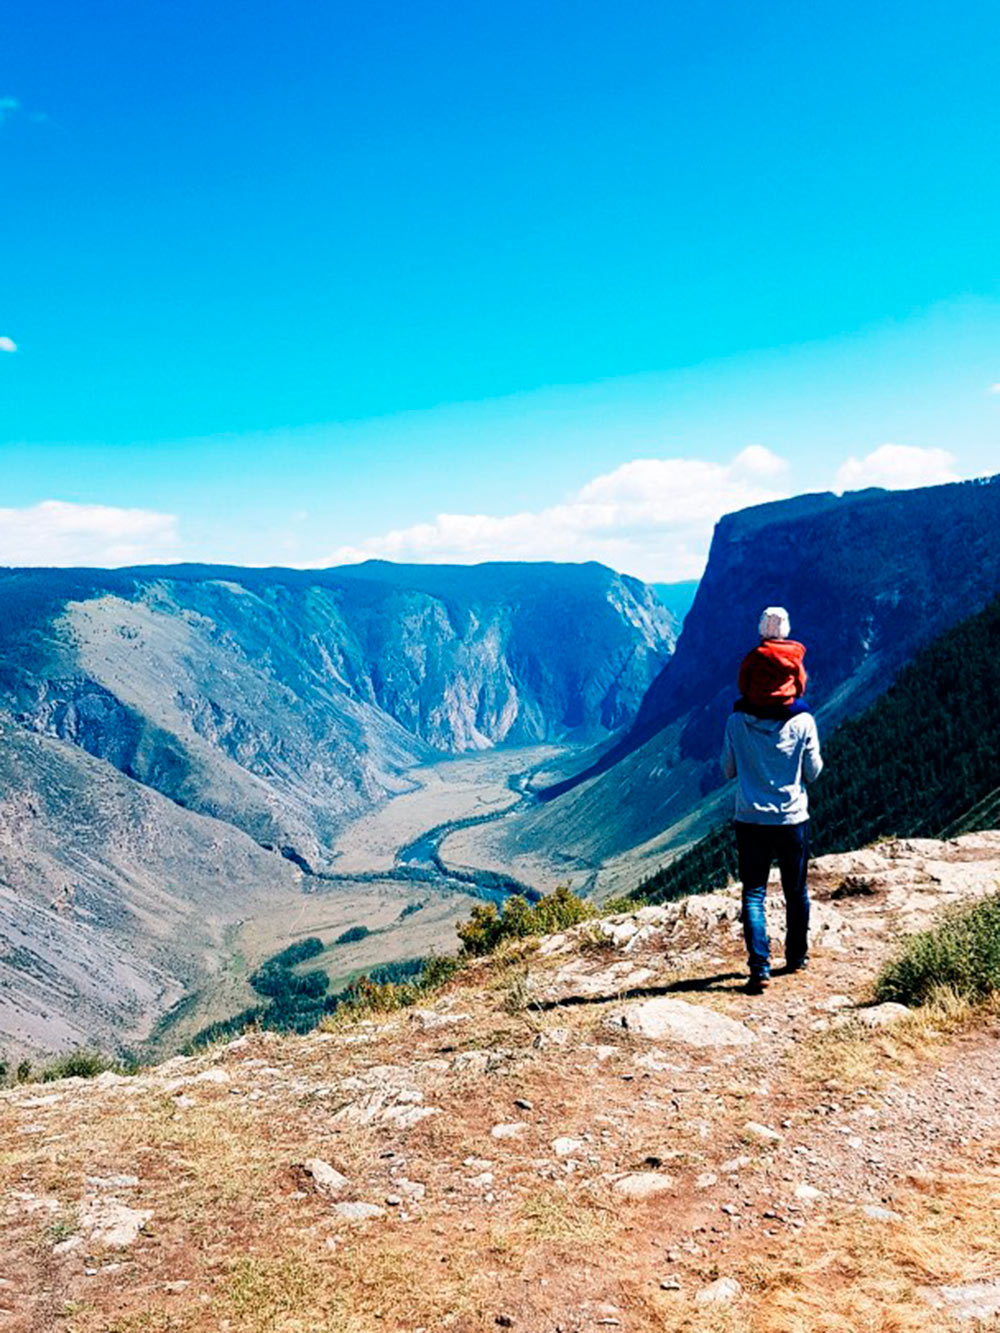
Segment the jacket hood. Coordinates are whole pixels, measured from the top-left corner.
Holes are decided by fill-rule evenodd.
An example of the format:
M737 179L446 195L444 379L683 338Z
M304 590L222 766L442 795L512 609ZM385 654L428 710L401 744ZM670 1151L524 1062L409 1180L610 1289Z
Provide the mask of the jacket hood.
M779 640L767 639L762 641L758 651L784 666L794 669L802 664L806 651L805 646L800 642L789 639Z

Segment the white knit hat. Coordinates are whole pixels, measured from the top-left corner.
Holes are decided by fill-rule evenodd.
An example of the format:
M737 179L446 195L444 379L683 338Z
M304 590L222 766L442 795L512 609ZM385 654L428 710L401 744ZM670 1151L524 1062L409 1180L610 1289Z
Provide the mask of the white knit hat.
M784 607L777 606L766 607L762 614L759 623L759 635L765 639L788 639L790 632L790 622L788 614Z

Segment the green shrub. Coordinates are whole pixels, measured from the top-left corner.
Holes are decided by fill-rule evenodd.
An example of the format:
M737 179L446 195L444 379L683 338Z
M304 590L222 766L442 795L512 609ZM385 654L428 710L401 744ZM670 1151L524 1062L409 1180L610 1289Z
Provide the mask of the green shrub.
M272 967L289 969L298 963L322 953L324 948L321 938L313 936L307 937L288 946L284 949L266 960L262 967Z
M432 955L425 958L419 981L421 988L425 990L433 990L442 986L458 972L461 966L461 961L455 955Z
M340 945L358 942L364 939L371 933L368 927L364 925L357 925L347 929L337 936L333 944Z
M602 916L608 916L631 913L649 904L649 900L637 890L632 893L623 894L607 899L600 904L600 909Z
M895 1001L911 1005L926 1003L938 991L949 990L959 997L973 1002L985 1000L1000 990L1000 893L972 904L960 906L947 913L936 927L906 938L894 958L885 965L876 982L876 998L880 1001Z
M98 1051L81 1049L70 1052L45 1066L38 1076L43 1083L71 1077L92 1078L112 1068L114 1063Z
M380 980L386 969L379 969L370 975L357 978L348 989L337 997L338 1003L331 1013L352 1014L388 1013L415 1005L447 983L461 968L461 960L453 955L430 955L421 961L420 972L402 980Z
M595 914L594 906L573 893L567 886L561 886L532 905L521 895L513 895L506 900L501 913L493 903L475 905L469 919L456 928L466 954L479 956L491 953L506 939L521 938L558 932L587 919Z

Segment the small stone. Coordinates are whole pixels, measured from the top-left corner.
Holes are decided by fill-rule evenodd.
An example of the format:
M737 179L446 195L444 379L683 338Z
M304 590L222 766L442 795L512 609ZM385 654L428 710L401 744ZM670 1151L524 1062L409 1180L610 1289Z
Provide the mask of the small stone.
M74 1235L64 1240L53 1245L51 1253L55 1256L61 1256L72 1252L80 1247L84 1242L82 1235Z
M492 1137L496 1139L515 1139L523 1137L531 1127L526 1122L519 1121L494 1125L490 1132Z
M352 1221L363 1221L370 1220L384 1216L384 1209L380 1206L364 1202L345 1202L334 1204L334 1211L345 1220Z
M660 1280L660 1289L666 1291L677 1291L681 1290L681 1283L676 1275L670 1275Z
M651 1172L640 1172L626 1175L615 1181L614 1188L617 1192L631 1199L642 1200L673 1190L676 1182L673 1177L665 1173Z
M863 1214L869 1219L874 1221L887 1223L903 1221L901 1214L893 1210L876 1205L867 1205L862 1210Z
M138 1187L139 1179L136 1175L124 1174L113 1174L106 1176L86 1176L86 1183L88 1188L100 1191L107 1191L119 1189L128 1189Z
M302 1163L302 1170L312 1178L318 1191L331 1196L341 1193L346 1189L349 1183L348 1179L324 1160L317 1158L309 1158Z
M533 1110L533 1103L529 1098L516 1098L514 1104L516 1108L527 1111Z
M729 1303L739 1298L742 1293L742 1288L737 1279L730 1277L722 1277L697 1292L695 1296L695 1301L700 1304L722 1304Z
M401 1206L403 1202L403 1200L401 1196L394 1194L386 1195L385 1202L387 1206L397 1208Z
M556 1137L552 1144L552 1149L556 1156L560 1158L568 1157L583 1150L586 1145L582 1139L566 1136Z
M752 1165L752 1159L744 1154L735 1158L728 1160L720 1166L720 1170L725 1173L734 1173Z
M823 1198L823 1192L815 1187L807 1184L799 1184L794 1191L794 1197L799 1201L805 1203L813 1203L817 1202Z
M718 1183L718 1177L714 1172L707 1171L698 1175L694 1183L696 1189L701 1190L709 1189Z
M743 1132L745 1136L759 1143L766 1144L774 1144L780 1142L782 1136L772 1128L755 1121L747 1121L743 1127Z
M562 1046L567 1044L570 1038L570 1029L556 1027L537 1034L533 1040L532 1044L534 1048L540 1049L550 1045Z
M911 1011L907 1006L892 1002L886 1002L881 1004L860 1009L848 1017L848 1022L852 1019L860 1023L865 1027L874 1029L890 1025L911 1016Z

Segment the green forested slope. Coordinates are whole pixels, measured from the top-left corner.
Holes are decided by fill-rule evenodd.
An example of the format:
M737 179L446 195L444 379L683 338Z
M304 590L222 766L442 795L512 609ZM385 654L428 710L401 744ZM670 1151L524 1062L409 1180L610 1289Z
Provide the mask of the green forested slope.
M813 851L817 855L853 849L883 836L947 836L993 825L1000 813L1000 597L932 642L900 673L888 691L864 713L841 724L824 743L825 771L811 792ZM718 888L736 873L735 839L729 822L710 833L686 853L642 883L635 894L658 902Z

